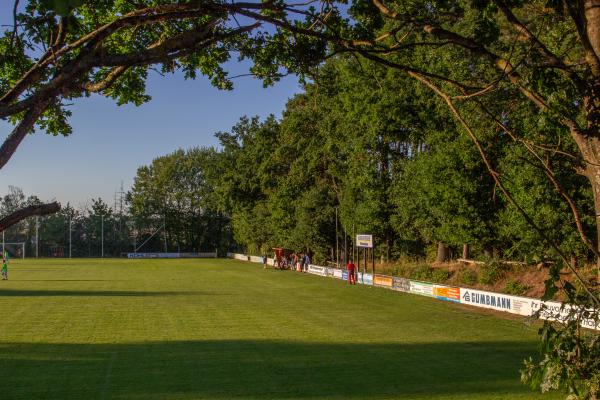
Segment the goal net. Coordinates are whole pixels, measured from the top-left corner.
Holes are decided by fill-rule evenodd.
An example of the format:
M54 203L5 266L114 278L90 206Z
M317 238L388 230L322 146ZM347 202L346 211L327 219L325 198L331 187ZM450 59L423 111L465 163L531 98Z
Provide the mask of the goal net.
M25 242L17 242L9 243L6 242L2 243L2 252L7 251L10 257L15 258L25 258Z

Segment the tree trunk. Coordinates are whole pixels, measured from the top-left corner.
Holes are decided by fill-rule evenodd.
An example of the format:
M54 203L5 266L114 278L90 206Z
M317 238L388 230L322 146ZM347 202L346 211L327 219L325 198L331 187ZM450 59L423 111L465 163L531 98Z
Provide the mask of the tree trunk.
M470 248L468 243L464 243L466 244L463 244L462 258L465 259L469 259L470 255Z
M502 249L498 248L494 248L493 251L493 258L496 259L501 259L503 257L503 253Z
M596 228L596 240L594 244L597 250L600 242L600 150L600 116L600 104L597 104L595 112L588 111L588 126L592 126L596 123L597 129L590 128L587 132L596 131L594 135L587 135L582 132L572 129L571 134L578 146L585 161L585 167L581 172L589 181L592 189L594 204ZM600 259L596 259L597 265L600 269ZM596 122L590 120L590 118L596 119ZM593 103L597 103L595 101L587 100Z
M449 255L449 249L447 245L446 245L442 242L438 242L436 263L437 262L444 262L448 261Z
M488 258L492 258L493 256L493 248L490 246L485 246L484 249L484 257Z

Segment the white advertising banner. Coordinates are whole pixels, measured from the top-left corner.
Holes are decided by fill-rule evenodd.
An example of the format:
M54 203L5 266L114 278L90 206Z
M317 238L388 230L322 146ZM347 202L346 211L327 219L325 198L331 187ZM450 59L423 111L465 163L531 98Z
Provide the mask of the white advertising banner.
M343 277L343 274L341 269L333 269L333 277L340 279L344 278Z
M568 305L563 305L562 303L551 301L543 301L535 299L530 299L531 308L533 313L540 311L539 315L540 319L562 322L566 322L571 317L570 315L573 308ZM592 329L600 330L600 321L593 319L593 311L589 310L589 319L584 316L581 320L580 325L587 328Z
M127 258L136 259L159 258L163 259L166 258L216 258L216 253L212 252L208 253L184 252L179 253L171 252L163 253L165 252L145 252L143 253L127 253Z
M358 273L358 277L359 283L361 283L367 285L373 285L373 276L372 274L364 273Z
M308 269L308 273L309 273L321 276L327 276L327 268L320 266L313 265L309 265Z
M373 239L371 234L359 234L357 235L356 236L356 246L360 248L373 248Z
M531 299L503 294L472 289L460 288L460 303L501 311L527 316L532 315L532 309L530 303Z
M249 256L247 260L255 263L262 263L263 261L262 257L254 256Z
M424 282L414 281L410 280L410 292L416 294L430 297L434 297L433 288L433 284Z

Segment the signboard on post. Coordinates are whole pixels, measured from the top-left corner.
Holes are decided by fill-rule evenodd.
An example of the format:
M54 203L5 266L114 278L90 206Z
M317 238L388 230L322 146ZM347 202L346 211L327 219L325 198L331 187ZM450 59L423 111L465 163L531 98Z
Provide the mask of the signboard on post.
M356 246L360 248L373 248L373 239L372 235L363 234L360 234L356 235Z

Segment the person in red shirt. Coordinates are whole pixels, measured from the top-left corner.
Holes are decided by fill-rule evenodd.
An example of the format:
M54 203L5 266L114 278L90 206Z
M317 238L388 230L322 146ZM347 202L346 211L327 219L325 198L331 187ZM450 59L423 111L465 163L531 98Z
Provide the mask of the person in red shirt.
M347 265L348 275L348 280L350 284L352 284L356 285L356 267L353 263L353 261L354 260L350 259Z

